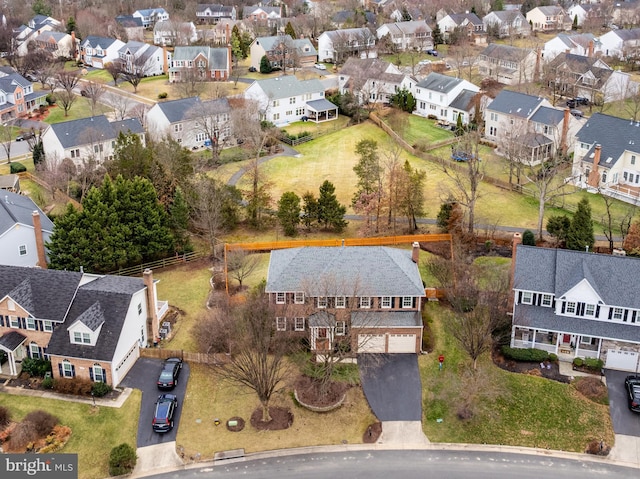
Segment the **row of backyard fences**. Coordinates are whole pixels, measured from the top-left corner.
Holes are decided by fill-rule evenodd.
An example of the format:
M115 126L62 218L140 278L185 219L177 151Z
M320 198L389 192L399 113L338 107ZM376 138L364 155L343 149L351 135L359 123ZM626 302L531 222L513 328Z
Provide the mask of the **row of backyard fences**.
M202 364L215 365L226 364L229 360L229 355L222 353L203 353L181 350L172 350L155 347L153 348L141 348L140 353L141 357L163 360L172 357L176 357L180 358L185 362Z
M147 269L156 270L175 265L189 262L208 256L208 252L197 251L195 252L180 254L150 262L116 270L108 273L108 274L113 275L129 276L140 275Z

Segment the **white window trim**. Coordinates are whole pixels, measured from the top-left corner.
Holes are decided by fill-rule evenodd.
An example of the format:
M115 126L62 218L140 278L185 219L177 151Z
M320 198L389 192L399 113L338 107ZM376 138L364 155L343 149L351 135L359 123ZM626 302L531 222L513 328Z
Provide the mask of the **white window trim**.
M533 300L533 293L529 291L523 291L522 294L521 303L524 304L532 304Z
M548 307L552 306L553 302L553 298L552 295L548 294L543 294L542 297L541 305L547 307Z
M35 359L40 359L41 355L39 347L37 343L32 343L29 344L29 346L30 356Z
M296 292L294 295L294 303L297 304L304 304L305 300L305 296L304 292Z
M409 296L403 296L402 299L402 308L412 308L413 306L413 297Z
M20 322L18 317L16 316L11 316L10 314L9 319L9 325L11 328L18 329L20 328Z
M294 330L297 331L304 331L305 329L305 318L303 317L295 317L294 320Z
M392 307L392 300L391 296L383 296L381 299L381 308L387 309Z
M363 309L370 309L371 307L371 298L369 297L360 297L359 300L359 307Z
M93 374L93 378L94 382L106 382L106 373L104 369L99 364L95 364L92 366ZM99 374L97 374L97 370L99 370ZM100 380L98 380L98 375L100 378Z
M317 300L317 307L323 309L327 308L327 297L318 297Z
M594 339L590 336L581 336L580 339L580 344L586 344L591 345L593 340Z
M279 331L286 331L286 317L276 317L276 330Z
M576 314L577 307L577 303L573 301L567 301L565 309L565 313L570 314Z
M36 325L35 320L36 319L27 317L25 320L27 330L36 330Z
M62 367L63 377L68 378L72 378L73 376L73 370L72 365L68 360L64 360L62 363ZM67 368L68 365L68 370Z
M346 325L345 321L337 321L336 323L335 332L336 336L344 336L346 333Z
M617 320L622 320L624 316L624 308L614 307L612 313L612 319ZM617 317L618 315L619 314L619 317Z
M344 296L336 296L335 299L335 307L341 309L345 308L346 306L346 297Z
M586 304L585 307L585 311L584 315L590 317L595 317L596 305L592 304ZM593 308L591 312L589 312L589 308Z
M28 253L26 244L22 244L24 245L19 245L19 255L22 256L26 256Z
M286 294L283 292L276 292L276 304L285 304L286 298Z
M48 320L44 320L43 323L43 331L48 332L52 332L53 330L53 322Z

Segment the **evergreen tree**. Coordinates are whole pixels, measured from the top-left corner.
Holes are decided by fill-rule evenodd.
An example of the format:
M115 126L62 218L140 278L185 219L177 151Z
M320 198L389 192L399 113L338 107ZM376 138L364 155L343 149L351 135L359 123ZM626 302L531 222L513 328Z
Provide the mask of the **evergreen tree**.
M456 124L455 136L461 136L463 135L465 131L462 120L462 115L458 113Z
M101 273L159 258L173 251L173 238L167 226L168 222L166 213L157 200L156 192L149 180L141 178L128 180L120 176L113 182L108 176L100 188L92 188L82 201L82 211L77 211L71 205L64 214L56 219L53 233L47 245L50 257L50 266L55 269L79 270L83 266L86 271Z
M522 239L522 244L525 245L532 246L536 246L535 236L533 232L532 231L527 229L523 232Z
M342 231L346 227L347 223L344 219L344 215L346 214L346 207L338 202L335 192L335 186L326 179L321 186L320 185L318 203L318 222L326 228L332 228L338 232Z
M35 0L32 5L32 10L35 15L43 15L49 17L52 15L52 10L50 6L43 0Z
M297 38L295 30L293 26L290 21L286 24L284 33L290 35L290 36L292 39L296 39Z
M300 198L293 192L285 192L283 194L278 202L278 207L277 216L286 236L295 236L297 232L296 228L300 221L300 215L301 211L300 204Z
M432 31L432 36L434 44L434 46L440 45L444 43L444 41L442 33L437 23L436 23Z
M403 87L390 97L391 104L404 111L410 113L415 109L416 105L416 101L413 95L407 88Z
M66 26L66 33L69 34L70 34L76 30L77 28L75 19L71 16L68 20Z
M572 26L572 30L577 30L578 28L578 19L577 15L574 15Z
M40 139L34 144L32 153L34 166L37 170L39 164L43 164L45 160L45 155L42 140Z
M317 222L318 218L318 202L312 192L308 192L303 195L303 201L304 203L302 220L304 224L308 229Z
M270 62L266 55L261 58L260 65L260 73L267 74L272 72L273 70Z
M359 141L356 145L355 153L359 156L359 161L353 168L358 178L358 189L355 193L353 199L353 203L357 202L361 194L369 194L380 191L381 187L381 181L382 169L379 158L378 151L378 145L375 140L367 139Z
M546 231L552 236L555 237L558 242L563 242L567 239L567 235L571 224L571 221L569 217L562 215L555 216L551 216L547 221Z
M571 222L567 235L566 245L567 249L584 251L587 248L592 249L595 241L591 212L591 208L587 198L583 198L578 204L577 210Z
M189 215L189 207L181 188L177 187L174 194L172 202L169 209L168 225L173 235L175 242L175 247L177 252L182 253L192 250L188 235Z
M495 0L492 2L491 11L500 11L504 10L504 1L502 0Z
M412 18L406 6L406 5L402 7L401 13L402 17L402 21L411 21L412 19Z
M124 178L131 179L137 176L144 177L149 177L151 166L153 159L153 153L151 149L144 146L140 138L137 134L120 132L115 142L114 151L114 160L107 162L107 170L113 178L121 174Z

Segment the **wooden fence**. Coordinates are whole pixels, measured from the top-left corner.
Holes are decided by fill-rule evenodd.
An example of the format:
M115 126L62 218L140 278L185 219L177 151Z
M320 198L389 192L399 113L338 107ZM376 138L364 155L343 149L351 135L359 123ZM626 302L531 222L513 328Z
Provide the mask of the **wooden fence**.
M170 266L190 262L201 258L207 256L208 253L204 252L192 252L184 254L172 256L154 261L121 269L107 273L111 275L119 275L126 276L141 275L146 269L157 270Z
M219 365L229 363L229 356L226 354L212 354L202 353L180 350L173 350L158 348L141 348L140 351L141 357L159 359L166 359L172 357L177 357L183 359L183 361L193 363L213 365Z

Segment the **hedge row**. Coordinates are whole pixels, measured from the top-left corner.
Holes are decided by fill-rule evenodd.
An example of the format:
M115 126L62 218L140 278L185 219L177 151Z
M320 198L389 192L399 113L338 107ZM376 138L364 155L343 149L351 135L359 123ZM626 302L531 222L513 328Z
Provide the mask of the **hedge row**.
M538 349L532 348L526 349L512 348L507 346L503 346L501 350L502 353L505 358L514 360L519 361L523 361L542 362L551 359L550 354L546 351Z

